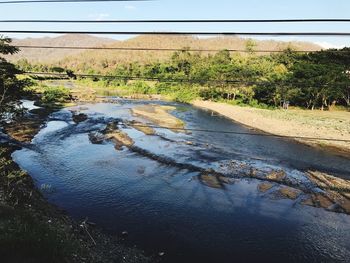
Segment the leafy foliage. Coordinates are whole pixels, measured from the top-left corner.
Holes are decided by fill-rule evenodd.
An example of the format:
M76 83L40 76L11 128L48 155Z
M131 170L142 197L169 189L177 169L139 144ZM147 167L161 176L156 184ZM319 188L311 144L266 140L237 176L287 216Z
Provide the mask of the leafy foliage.
M21 80L17 79L16 74L20 73L21 71L17 69L14 65L6 61L4 58L0 57L0 115L1 119L10 113L15 112L18 108L19 100L23 94L23 89L27 86L31 84L27 79ZM10 45L11 39L4 37L0 36L0 54L6 55L10 55L14 54L19 51L17 48Z
M70 90L64 87L45 87L43 92L42 95L42 99L41 97L42 102L46 103L65 102L70 96Z

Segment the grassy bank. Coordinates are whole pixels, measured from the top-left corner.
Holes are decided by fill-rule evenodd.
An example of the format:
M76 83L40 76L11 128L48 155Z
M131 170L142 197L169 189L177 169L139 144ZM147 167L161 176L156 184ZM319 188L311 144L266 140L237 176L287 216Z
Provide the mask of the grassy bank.
M15 149L7 145L1 145L0 156L1 175L0 180L1 197L0 212L0 253L2 262L69 262L69 258L74 254L77 255L74 261L79 262L78 258L87 253L83 249L79 241L71 232L68 226L62 220L70 220L59 215L50 207L36 190L30 177L17 166L11 159L11 152Z

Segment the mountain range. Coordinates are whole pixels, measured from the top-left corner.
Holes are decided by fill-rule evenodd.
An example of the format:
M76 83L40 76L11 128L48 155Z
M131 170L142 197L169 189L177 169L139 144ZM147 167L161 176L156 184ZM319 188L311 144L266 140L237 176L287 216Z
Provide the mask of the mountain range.
M213 49L217 50L226 49L234 49L245 50L247 42L247 38L233 37L221 37L203 38L191 36L174 36L146 35L137 36L123 41L86 35L77 35L64 35L56 37L14 39L12 44L22 46L38 46L83 47L111 47L118 48L122 47L129 48L160 48L181 49L185 48L196 49ZM163 61L171 57L173 52L167 51L141 51L119 50L88 50L66 49L39 49L21 48L21 51L17 54L7 57L10 61L14 62L21 59L25 59L32 63L36 63L65 66L71 68L84 68L84 65L91 67L104 65L111 66L123 63L130 63L135 62L144 63L148 63L156 61ZM296 41L290 42L286 42L270 40L254 40L255 45L254 50L282 50L288 47L298 50L316 51L322 49L319 45L308 42L300 42Z

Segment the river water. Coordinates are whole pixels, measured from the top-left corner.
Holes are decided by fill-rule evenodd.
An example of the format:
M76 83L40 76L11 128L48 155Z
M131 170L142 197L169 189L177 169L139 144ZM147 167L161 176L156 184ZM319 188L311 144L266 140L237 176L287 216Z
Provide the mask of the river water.
M129 235L126 242L137 246L152 254L164 251L163 262L345 262L350 259L350 216L304 205L294 200L271 197L256 190L260 181L255 179L237 179L221 188L211 187L199 180L197 174L170 164L165 164L133 152L126 148L118 152L111 141L96 145L89 141L89 132L101 130L113 119L148 121L131 115L130 109L138 105L153 103L177 106L171 113L185 122L186 128L220 130L251 133L249 129L227 119L187 105L164 102L130 101L116 99L114 103L84 104L74 109L89 116L88 120L77 124L72 121L71 109L65 109L51 115L46 125L33 140L33 148L16 151L13 155L14 160L33 177L38 187L51 202L64 209L76 219L88 218L109 233L118 235L123 231L128 231ZM136 146L160 156L167 157L179 163L189 163L199 167L218 169L230 162L243 163L261 170L281 169L294 178L305 180L302 173L311 169L350 179L350 159L334 155L296 143L278 138L201 132L194 130L191 134L179 133L164 129L156 129L157 136L149 136L130 127L120 126L135 142Z

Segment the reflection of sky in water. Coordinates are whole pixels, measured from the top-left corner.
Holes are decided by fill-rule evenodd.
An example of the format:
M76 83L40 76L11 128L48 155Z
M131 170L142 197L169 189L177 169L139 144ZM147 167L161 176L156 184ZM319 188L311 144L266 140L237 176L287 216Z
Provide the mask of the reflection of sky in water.
M55 190L48 194L48 198L77 218L87 217L114 234L126 230L130 233L130 241L149 251L164 251L175 260L167 262L197 262L230 262L234 259L241 261L259 261L281 259L285 262L336 262L350 257L350 221L349 216L297 204L291 200L284 199L274 200L257 191L259 181L243 179L221 189L210 188L198 180L197 173L190 173L170 165L166 165L131 152L126 148L121 151L115 150L112 143L97 145L89 143L88 131L103 128L101 117L143 119L131 117L129 108L133 106L130 102L118 104L107 103L84 105L80 111L87 113L97 122L91 120L75 125L71 123L70 115L65 111L53 114L54 119L36 137L34 141L39 149L37 152L25 149L14 153L14 159L35 178L37 185L48 184ZM337 161L336 165L346 170L350 166L344 159L316 152L316 159L311 159L313 150L299 145L275 139L263 142L251 138L241 137L233 140L225 135L214 135L194 132L190 135L162 130L164 136L177 142L172 142L165 140L158 136L147 136L132 128L123 129L139 147L173 159L177 162L185 162L204 167L213 167L218 168L220 163L237 158L238 162L244 161L261 169L285 169L289 175L300 179L302 164L298 164L300 169L296 169L290 164L298 154L308 155L306 161L313 161L317 165L318 158L329 158ZM208 113L186 106L189 110L173 112L186 121L186 127L224 130L244 128L223 118L211 117ZM274 151L286 148L294 152L289 157L275 155ZM331 169L333 164L325 162L325 167ZM195 146L186 145L186 141L194 142ZM273 149L263 150L266 143ZM242 144L246 145L246 149L241 149ZM306 148L310 152L300 152Z
M28 100L21 100L22 104L21 106L24 108L29 109L27 110L39 109L40 107L34 105L34 101Z

